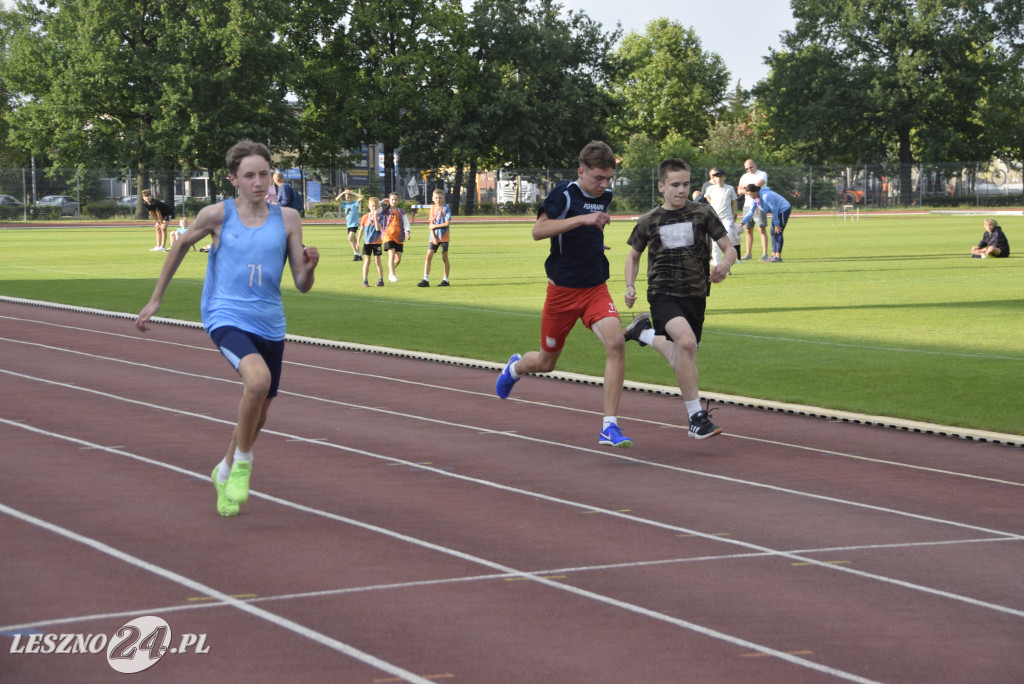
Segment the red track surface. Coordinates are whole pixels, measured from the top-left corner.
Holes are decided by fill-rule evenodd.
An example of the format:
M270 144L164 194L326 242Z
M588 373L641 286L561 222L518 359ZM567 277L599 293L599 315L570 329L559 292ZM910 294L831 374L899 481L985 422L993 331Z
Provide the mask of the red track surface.
M713 416L728 433L700 443L685 436L677 398L628 392L619 422L637 444L627 451L597 446L601 388L531 377L520 382L507 402L492 396L496 371L289 343L282 387L256 448L252 498L236 519L217 517L209 475L228 443L240 393L237 378L200 330L159 324L145 337L128 320L0 303L0 634L0 679L9 682L205 681L232 682L799 682L840 681L1017 683L1024 680L1024 453L1016 448L727 406ZM11 654L16 632L22 649L31 633L113 635L130 620L149 614L167 621L176 646L184 633L205 634L208 654L167 654L142 674L117 675L102 654Z

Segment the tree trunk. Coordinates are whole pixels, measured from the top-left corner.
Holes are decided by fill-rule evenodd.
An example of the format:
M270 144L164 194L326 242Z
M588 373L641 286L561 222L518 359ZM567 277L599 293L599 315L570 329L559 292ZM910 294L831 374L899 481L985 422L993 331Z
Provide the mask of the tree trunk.
M464 164L461 160L457 162L452 190L451 209L453 215L459 215L462 188L464 171Z
M469 170L469 177L466 186L467 191L466 208L466 214L470 215L474 213L476 208L476 199L478 171L477 160L473 159L470 163Z
M150 174L148 168L140 163L136 179L137 183L136 194L135 219L144 219L149 216L143 206L142 195L142 191L150 186Z
M899 190L900 194L899 201L902 206L909 206L913 200L912 174L913 164L913 154L911 149L910 134L910 129L901 126L897 131L899 148L898 151L900 166L900 183Z

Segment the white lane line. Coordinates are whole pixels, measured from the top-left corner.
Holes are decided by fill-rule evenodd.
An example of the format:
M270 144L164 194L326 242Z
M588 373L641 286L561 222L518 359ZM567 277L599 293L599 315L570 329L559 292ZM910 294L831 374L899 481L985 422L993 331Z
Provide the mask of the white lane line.
M14 518L83 545L108 556L204 595L209 596L222 603L301 636L318 644L409 682L417 684L432 684L429 680L293 621L228 595L200 582L144 560L96 540L15 509L0 503L0 512Z
M513 577L525 579L599 603L669 624L746 649L777 658L802 667L861 684L877 684L872 680L782 651L643 607L559 582L532 572L517 570L499 563L385 528L251 490L250 496L260 498L294 510L336 521L429 550L492 569ZM0 504L0 512L38 526L204 594L371 665L417 684L424 684L429 681L331 638L173 572L154 565L99 542ZM0 418L2 423L51 438L89 446L152 465L199 478L200 474L125 451L111 449L76 438Z

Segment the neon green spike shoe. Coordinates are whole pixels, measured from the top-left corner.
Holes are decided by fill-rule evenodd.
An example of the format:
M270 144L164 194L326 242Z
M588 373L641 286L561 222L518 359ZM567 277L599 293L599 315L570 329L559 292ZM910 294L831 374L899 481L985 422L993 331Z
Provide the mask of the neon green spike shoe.
M215 466L211 476L214 485L217 492L217 510L220 515L224 517L230 517L237 516L239 512L239 505L228 497L225 492L227 483L220 483L217 478L219 466Z
M229 499L238 504L242 504L246 503L249 497L249 485L252 466L251 462L247 462L235 461L232 466L228 481L225 486L225 493Z

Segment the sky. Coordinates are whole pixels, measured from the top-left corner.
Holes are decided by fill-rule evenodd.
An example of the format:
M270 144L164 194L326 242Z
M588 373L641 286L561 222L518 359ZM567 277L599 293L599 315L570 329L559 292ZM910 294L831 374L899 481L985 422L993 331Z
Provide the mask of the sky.
M771 48L779 49L781 32L794 29L795 24L788 0L677 0L673 2L664 0L559 0L564 7L576 11L583 11L591 18L603 25L606 32L613 30L617 21L621 23L624 34L632 31L643 33L648 22L663 17L687 27L692 27L700 39L703 51L715 53L722 57L731 74L730 88L739 80L743 88L749 88L769 74L763 59Z

